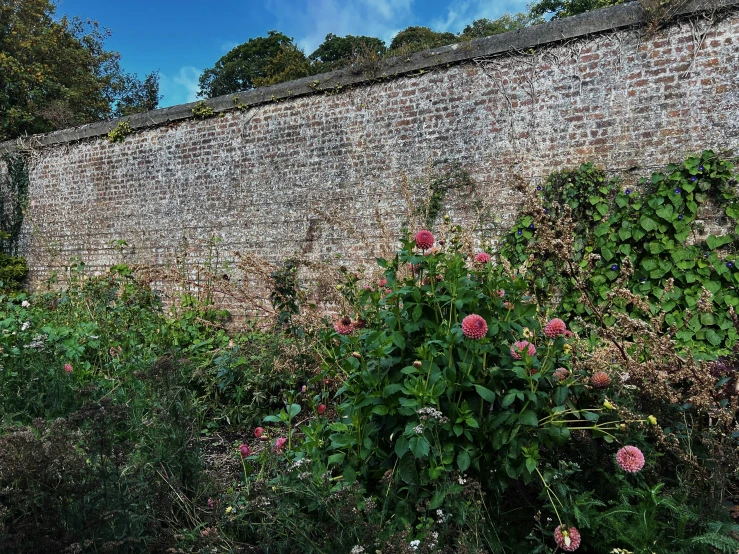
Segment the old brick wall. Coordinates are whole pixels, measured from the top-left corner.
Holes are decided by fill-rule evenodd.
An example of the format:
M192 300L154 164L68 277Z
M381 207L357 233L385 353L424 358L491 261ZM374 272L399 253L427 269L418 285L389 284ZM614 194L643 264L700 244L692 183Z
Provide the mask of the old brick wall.
M534 184L554 170L591 161L614 172L635 176L705 148L736 150L739 145L739 11L731 8L720 14L693 13L648 36L642 28L624 28L445 65L390 79L370 79L357 86L270 102L203 120L193 119L138 129L122 143L109 143L101 136L40 148L32 154L30 200L22 246L31 266L31 283L37 286L75 257L99 272L122 260L156 266L181 263L185 252L193 262L213 261L212 237L219 238L218 259L231 261L238 251L276 262L297 255L315 261L340 257L354 265L373 257L380 245L404 224L408 212L404 184L419 198L432 163L445 159L457 163L476 180L475 199L485 206L480 220L471 199L452 192L445 207L457 221L478 222L477 238L493 237L511 221L521 200L513 185L517 175Z

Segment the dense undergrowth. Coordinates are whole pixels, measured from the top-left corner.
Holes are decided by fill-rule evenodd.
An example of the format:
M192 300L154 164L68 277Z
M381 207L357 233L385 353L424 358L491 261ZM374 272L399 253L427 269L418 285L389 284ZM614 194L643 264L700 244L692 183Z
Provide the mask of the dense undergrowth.
M529 196L523 213L499 254L471 249L465 230L446 220L433 231L408 232L395 256L379 260L373 275L341 273L342 315L316 328L301 324L297 276L291 265L273 274L278 325L229 334L223 325L223 313L187 302L174 314L165 314L159 298L120 265L103 277L86 278L82 267L65 291L41 294L9 293L0 297L0 535L4 552L383 552L484 552L735 553L739 547L737 388L734 233L699 240L695 221L706 202L734 217L733 166L708 151L627 190L591 166L556 174ZM598 219L595 229L578 222ZM213 451L213 437L225 437Z

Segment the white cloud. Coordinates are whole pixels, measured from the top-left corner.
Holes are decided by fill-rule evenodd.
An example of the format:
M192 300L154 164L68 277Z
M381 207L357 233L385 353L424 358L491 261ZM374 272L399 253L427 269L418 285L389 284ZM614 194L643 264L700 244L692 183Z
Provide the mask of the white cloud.
M399 30L413 23L414 15L411 9L414 0L304 0L287 12L279 0L267 0L266 6L278 20L278 28L290 29L289 34L294 33L297 44L309 54L323 42L327 34L331 33L341 36L349 34L379 37L388 44Z
M202 70L196 68L192 66L182 66L178 73L170 76L164 73L160 74L160 93L163 97L160 106L165 107L196 101L199 88L199 80Z

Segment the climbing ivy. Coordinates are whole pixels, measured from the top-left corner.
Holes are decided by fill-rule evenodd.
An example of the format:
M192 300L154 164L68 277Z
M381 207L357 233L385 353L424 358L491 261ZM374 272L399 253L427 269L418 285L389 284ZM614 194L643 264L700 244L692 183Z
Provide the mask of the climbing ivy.
M416 214L424 218L425 225L431 228L439 215L444 209L444 203L447 193L454 190L461 190L463 194L470 195L475 189L475 183L469 174L459 162L446 159L434 161L432 165L434 172L428 183L428 197L425 203L416 209Z
M538 190L540 206L521 216L506 239L501 254L513 262L530 261L537 295L559 298L558 309L562 315L581 316L586 323L594 313L580 299L581 294L564 271L564 261L556 252L536 247L542 236L536 225L554 225L571 212L573 237L573 262L590 271L588 285L599 302L613 301L612 291L618 278L631 291L644 295L650 302L652 315L665 311L664 331L672 333L679 344L709 355L727 351L737 342L737 334L730 317L729 306L739 306L739 271L735 257L739 238L739 225L724 235L710 235L704 240L698 240L699 225L696 221L702 206L709 202L734 222L739 216L739 201L734 190L734 165L708 150L640 180L636 187L624 188L590 163L577 169L555 173ZM630 313L638 308L624 300L616 308ZM611 314L604 323L613 325L616 319Z
M4 183L0 183L0 290L18 290L26 276L28 269L25 259L16 255L18 248L18 241L23 221L24 211L27 204L29 179L27 163L24 157L5 155L3 160L7 168L7 175Z

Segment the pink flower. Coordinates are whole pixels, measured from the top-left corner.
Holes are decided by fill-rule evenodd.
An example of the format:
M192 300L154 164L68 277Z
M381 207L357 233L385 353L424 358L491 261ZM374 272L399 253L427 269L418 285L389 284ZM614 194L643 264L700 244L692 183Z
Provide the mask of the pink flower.
M566 338L570 338L574 335L573 334L570 330L565 330L563 334L564 337Z
M305 393L307 389L306 385L303 385L301 388L301 392Z
M509 310L513 310L514 306L514 304L510 302L504 302L503 306L507 309Z
M564 321L558 318L554 318L547 323L543 331L545 335L549 338L555 338L560 335L564 335L566 330L566 325Z
M536 350L535 346L527 341L518 341L511 347L510 351L513 358L518 360L522 359L522 355L525 351L529 356L533 356L536 354Z
M335 322L333 326L336 332L342 335L351 335L354 330L354 326L351 319L347 315L341 319Z
M323 415L325 412L326 408L325 404L320 404L317 408L317 412L319 415Z
M274 452L277 453L282 453L284 446L287 441L287 439L283 437L279 437L278 439L277 437L274 447Z
M470 314L464 318L461 325L464 334L467 338L474 339L481 339L487 334L488 328L487 324L484 318L476 314Z
M560 525L554 530L554 539L559 548L560 548L564 551L569 552L575 551L580 545L581 539L579 532L575 527L571 527Z
M71 364L67 363L63 366L66 373L70 373L73 372L73 368Z
M623 470L630 473L637 473L645 466L645 459L643 453L636 447L627 445L618 450L616 457L617 465Z
M245 458L249 456L253 453L252 449L246 444L242 443L239 447L239 451L241 455L242 458Z
M433 235L430 231L426 230L422 230L417 232L414 238L415 238L416 246L421 249L425 250L432 247L434 243L435 239Z
M118 345L117 349L116 347L111 347L109 350L109 355L112 357L118 357L122 351L122 347Z
M557 380L561 381L565 379L569 376L569 372L566 368L562 367L558 367L553 373L553 375Z
M254 435L255 437L260 439L261 440L266 440L267 438L264 429L261 427L257 427L254 431Z
M501 298L505 296L505 290L503 289L499 289L497 292L498 296Z
M491 261L491 257L488 253L484 252L480 252L475 256L474 261L476 263L481 264L485 264Z
M387 279L383 278L378 282L378 287L385 287L387 284Z

